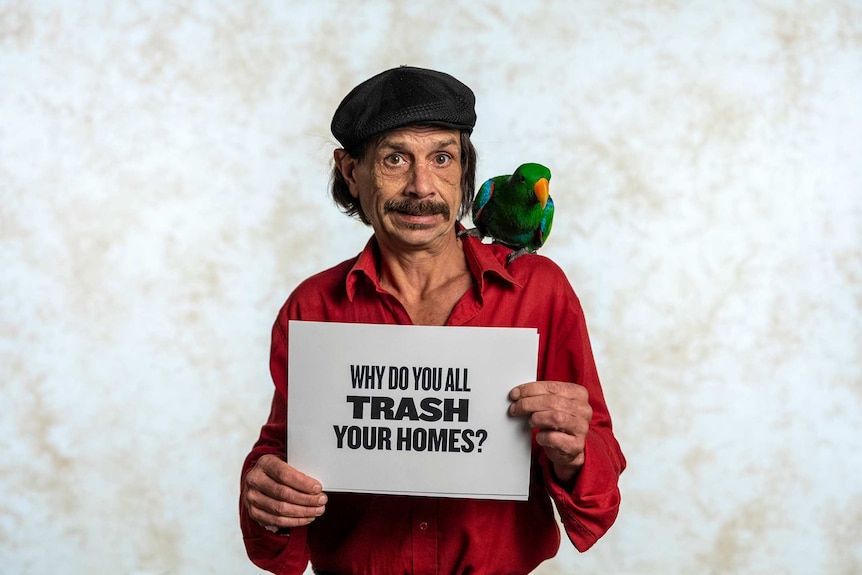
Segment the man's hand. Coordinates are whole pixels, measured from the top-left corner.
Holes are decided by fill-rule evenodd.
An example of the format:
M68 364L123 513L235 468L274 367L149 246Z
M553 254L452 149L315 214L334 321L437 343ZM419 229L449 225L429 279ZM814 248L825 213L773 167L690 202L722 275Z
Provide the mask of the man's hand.
M263 455L246 474L243 486L242 500L251 518L264 527L275 528L289 528L307 525L324 512L327 499L318 481L305 475L274 455Z
M512 390L508 396L512 402L508 412L514 416L527 416L530 426L539 430L536 436L537 443L543 447L553 466L558 479L564 483L571 483L584 462L584 454L585 440L592 417L592 409L588 401L588 392L584 387L573 383L554 381L537 381L520 385Z

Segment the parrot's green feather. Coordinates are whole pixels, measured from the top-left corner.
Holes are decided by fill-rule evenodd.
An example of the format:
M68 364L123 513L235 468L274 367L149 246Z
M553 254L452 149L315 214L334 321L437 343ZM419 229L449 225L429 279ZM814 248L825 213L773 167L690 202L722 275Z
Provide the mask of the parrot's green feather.
M549 236L553 220L554 204L547 192L551 174L547 167L536 163L527 163L518 167L513 174L493 177L486 181L477 193L472 208L472 217L478 236L483 237L489 236L495 241L516 250L510 257L510 261L524 253L533 253L542 246Z

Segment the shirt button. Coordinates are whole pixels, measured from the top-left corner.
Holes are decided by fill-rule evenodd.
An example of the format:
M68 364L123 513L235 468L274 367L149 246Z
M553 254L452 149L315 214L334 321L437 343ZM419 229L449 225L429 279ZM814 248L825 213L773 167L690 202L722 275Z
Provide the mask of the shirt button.
M426 522L421 522L419 525L420 530L425 531L428 529L428 523Z

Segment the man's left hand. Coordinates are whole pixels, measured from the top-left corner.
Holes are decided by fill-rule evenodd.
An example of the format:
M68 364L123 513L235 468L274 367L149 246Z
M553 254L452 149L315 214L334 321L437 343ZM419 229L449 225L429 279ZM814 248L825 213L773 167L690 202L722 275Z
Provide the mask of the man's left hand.
M558 479L565 484L571 483L584 462L584 454L585 440L592 417L592 409L588 401L588 393L585 387L573 383L556 381L537 381L520 385L509 392L509 398L512 402L508 412L513 416L527 416L530 426L539 429L535 439L544 449L553 466Z

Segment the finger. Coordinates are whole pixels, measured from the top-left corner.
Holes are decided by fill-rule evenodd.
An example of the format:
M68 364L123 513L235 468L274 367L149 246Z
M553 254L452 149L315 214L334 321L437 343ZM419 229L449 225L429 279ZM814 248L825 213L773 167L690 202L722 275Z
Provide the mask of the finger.
M249 508L249 515L252 519L261 525L266 527L289 528L301 527L312 523L318 516L308 517L289 517L273 514L263 510L255 508Z
M307 507L320 507L326 505L328 498L326 494L321 492L309 494L298 491L286 485L275 483L269 483L268 490L263 492L273 499L300 506Z
M262 456L255 466L261 469L266 475L277 483L289 486L295 490L300 492L314 495L319 493L323 490L320 482L296 469L283 460L273 455Z
M522 384L514 388L510 391L509 398L513 401L526 397L539 396L548 394L574 398L584 398L588 397L587 389L582 386L574 383L549 380L541 380Z
M305 507L319 507L326 504L327 500L326 494L320 491L320 486L315 482L314 493L307 493L297 490L293 486L272 478L267 472L271 467L271 463L262 460L245 475L245 483L246 491L250 494L259 494L263 497ZM291 473L279 475L280 479L286 481L291 481ZM285 462L278 462L290 468ZM303 482L295 482L301 486Z
M559 415L546 414L545 417L565 417L570 416L583 418L588 422L592 417L592 408L586 399L564 397L560 395L547 394L522 398L510 404L509 413L514 416L531 415L543 412L559 412Z
M327 504L327 495L319 491L315 493L306 493L295 489L290 485L282 483L274 479L261 469L253 468L246 476L246 487L249 492L259 493L269 499L305 507L317 507Z
M573 464L578 465L583 463L585 442L582 437L573 436L562 432L554 431L541 431L535 435L537 443L543 448L550 459L555 462L568 465Z
M272 498L261 492L253 490L249 490L246 495L247 502L250 516L256 520L265 524L275 525L275 523L263 523L273 517L308 520L307 523L325 512L325 505L308 506L292 503L288 501ZM282 527L289 525L277 524Z
M536 441L541 447L555 451L562 455L567 455L574 456L583 451L584 441L583 436L576 436L561 431L551 430L540 430L536 435Z
M523 413L529 417L528 421L531 427L542 429L563 431L567 433L585 435L592 417L592 408L588 405L584 406L573 404L568 404L565 409L547 409L541 408L534 410L528 410Z
M568 400L570 399L559 396L549 395L541 395L522 398L514 402L510 405L510 414L515 416L528 415L538 412L545 411L559 411L565 413L569 413L578 408Z

